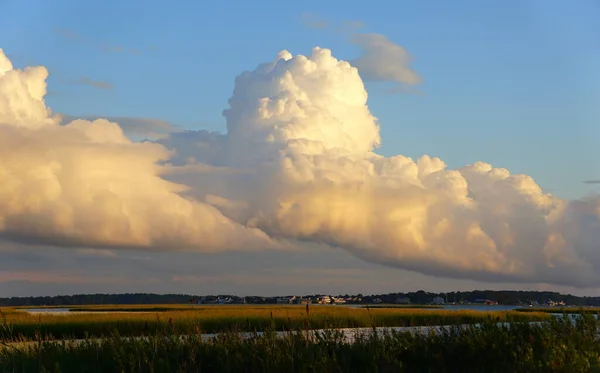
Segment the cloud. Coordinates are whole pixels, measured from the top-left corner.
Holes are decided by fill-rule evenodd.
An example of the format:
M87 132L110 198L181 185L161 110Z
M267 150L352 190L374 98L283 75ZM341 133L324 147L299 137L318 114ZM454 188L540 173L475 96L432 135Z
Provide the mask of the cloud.
M313 245L304 245L302 251L226 252L215 254L206 254L190 252L174 255L169 252L142 252L138 250L113 250L114 256L98 254L81 254L82 249L77 249L76 255L70 255L73 250L48 247L29 247L12 243L16 251L4 253L0 262L0 273L11 272L12 276L6 276L4 283L0 277L0 297L16 295L20 296L49 294L114 293L114 283L102 281L102 277L118 279L120 292L136 292L210 294L267 295L296 293L301 294L323 292L365 292L371 289L382 289L376 285L379 278L395 279L404 284L403 276L412 275L393 269L387 270L383 267L372 265L353 257L343 250ZM99 281L71 282L64 281L65 277L76 278L84 273L90 279ZM358 274L367 272L351 269L357 266L371 269L368 276ZM50 275L62 274L57 282L46 282ZM316 262L321 269L313 270ZM14 272L21 272L22 276L16 276ZM146 260L135 258L144 255ZM39 275L27 277L27 273ZM0 240L0 248L4 245Z
M356 20L348 20L342 22L342 28L345 29L354 30L362 28L366 27L365 26L364 22Z
M318 18L319 17L315 15L310 13L302 13L300 18L302 22L306 27L319 30L322 29L329 27L330 23L329 21Z
M421 83L422 79L411 67L412 57L406 49L399 45L391 41L383 35L377 34L356 34L351 37L351 42L359 47L362 52L361 56L351 61L351 64L358 68L362 78L365 80L394 82L404 86L412 86Z
M583 183L588 184L600 184L600 180L592 179L591 180L587 180L583 181Z
M365 27L363 21L341 21L339 26L334 29L349 39L350 43L359 47L362 53L358 58L348 61L354 66L358 68L361 76L365 81L391 82L395 85L385 91L391 94L405 92L418 92L412 87L422 82L422 78L412 69L411 64L413 58L405 48L393 42L383 35L374 33L357 33L358 29ZM308 28L323 30L331 28L332 23L313 14L304 13L300 16L302 21Z
M544 192L532 178L481 162L450 170L441 159L425 155L416 160L401 155L386 157L374 153L380 143L379 122L367 105L367 94L359 70L350 63L336 59L328 49L314 48L308 56L280 52L274 60L238 75L228 109L223 111L228 132L183 131L152 142L132 142L117 123L106 120L74 120L62 127L43 102L47 72L43 67L16 71L0 58L0 135L0 234L5 240L70 247L210 252L274 249L302 251L304 241L342 248L356 257L372 263L437 276L495 282L528 282L591 286L600 284L600 196L567 202Z
M596 199L577 201L588 208L585 218L576 202L564 201L543 192L530 176L514 174L481 161L452 171L441 159L425 155L416 160L401 155L385 158L373 152L380 143L379 124L366 105L367 95L359 71L349 63L335 59L329 50L317 48L308 56L294 56L283 50L275 60L237 76L234 92L224 113L227 123L227 134L210 138L205 131L197 136L183 135L178 142L160 141L176 151L174 162L184 162L194 154L193 161L254 171L246 174L220 174L210 178L203 174L175 178L190 186L189 195L211 203L231 219L249 227L256 227L274 237L326 243L344 248L364 260L433 275L489 281L545 282L590 285L600 281L594 270L600 263L597 251L599 226Z
M114 283L102 282L101 277L118 278L120 292L143 292L166 293L261 295L327 293L331 294L382 293L421 289L437 292L486 288L497 289L538 289L538 284L522 284L497 282L485 284L468 280L442 279L369 263L357 258L345 250L320 244L302 243L301 250L291 251L238 252L221 252L213 254L182 252L175 255L168 251L114 250L115 256L85 255L68 248L30 246L9 243L15 250L1 253L0 272L50 273L73 277L84 275L90 278L97 278L99 282L45 282L38 276L39 282L20 280L14 277L4 282L0 281L0 297L15 296L94 293L114 293ZM577 294L590 294L590 289L564 287L553 285L553 291ZM176 282L172 280L178 276L181 280L187 277L190 281ZM0 241L0 249L8 244ZM202 278L212 280L202 282Z
M85 38L81 35L74 31L70 29L64 28L54 28L53 31L56 34L65 39L90 45L100 51L108 53L125 53L135 55L139 55L143 53L140 49L132 48L128 48L120 45L102 44L95 42ZM149 50L152 48L148 48Z
M114 88L112 84L108 82L102 81L93 80L85 77L82 77L72 83L74 84L85 85L101 89L112 89Z
M67 124L72 121L78 119L82 119L90 121L94 121L100 119L105 119L109 121L118 123L125 135L131 138L154 140L179 132L181 130L171 123L165 120L149 118L124 117L120 116L81 116L77 117L70 115L61 115L61 124Z
M317 30L322 30L329 29L334 27L337 32L345 33L354 31L361 28L365 27L364 22L356 20L346 20L342 21L337 25L330 21L319 17L318 15L311 13L303 12L300 16L300 20L306 27Z
M75 283L79 284L94 283L106 283L115 285L121 283L124 279L118 277L96 276L92 277L85 273L81 272L74 274L68 274L52 271L0 271L0 283L5 282L18 282L45 283L64 284Z
M127 53L135 55L139 55L142 53L139 49L131 48L126 48L122 46L114 45L104 45L99 48L103 51L110 53Z
M53 32L62 37L66 39L69 39L75 41L82 41L83 39L80 35L72 30L68 29L60 28L55 28L54 27Z
M136 143L127 138L118 124L102 119L93 121L75 120L63 126L44 104L47 72L42 66L21 70L13 69L0 51L0 173L3 181L0 186L0 235L8 240L37 244L48 244L97 248L122 247L150 248L168 250L198 250L207 252L228 249L239 250L275 247L271 239L259 230L246 228L226 218L214 207L205 203L184 198L179 195L186 187L161 179L158 162L168 159L170 152L161 145L147 142Z
M95 256L104 257L116 257L117 255L114 250L99 249L95 249L88 248L84 249L81 249L77 250L78 254L83 255Z

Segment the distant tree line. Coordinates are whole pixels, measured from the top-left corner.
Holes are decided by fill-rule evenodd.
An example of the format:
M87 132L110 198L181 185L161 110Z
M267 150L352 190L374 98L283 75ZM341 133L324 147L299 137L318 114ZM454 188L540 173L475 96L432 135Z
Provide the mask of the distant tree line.
M107 304L174 304L189 303L194 297L190 295L180 294L160 294L138 293L129 293L125 294L85 294L52 296L22 297L0 298L0 306L54 306L63 305L67 306L78 305Z
M576 306L600 306L600 297L582 297L554 292L538 291L504 291L486 290L464 291L441 293L431 293L420 290L415 292L366 295L338 295L343 298L356 297L362 300L359 302L368 304L377 301L384 303L395 303L402 298L409 298L411 304L430 304L435 297L442 297L446 303L471 303L484 299L496 301L503 305L512 305L545 304L550 300ZM186 294L161 294L139 293L129 293L125 294L87 294L35 297L22 297L0 298L0 306L65 306L103 304L186 304L197 303L198 299L217 299L221 297L233 297L229 295L211 295L202 297ZM271 304L277 302L277 297L250 296L245 298L246 302L252 304Z
M440 293L431 293L420 290L415 292L374 295L363 297L364 302L369 303L373 298L377 298L381 299L382 303L394 303L394 300L403 297L409 298L412 304L427 304L431 302L434 297L440 297L444 299L446 303L472 303L482 299L496 301L502 305L537 304L545 304L549 301L559 302L563 301L566 305L587 306L600 306L600 297L581 297L569 294L562 294L557 292L541 291L511 291L485 290L463 291Z

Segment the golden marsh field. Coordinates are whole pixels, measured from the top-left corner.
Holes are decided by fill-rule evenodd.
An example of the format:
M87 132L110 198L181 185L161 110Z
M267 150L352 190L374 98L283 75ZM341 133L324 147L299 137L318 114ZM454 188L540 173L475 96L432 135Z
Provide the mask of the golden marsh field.
M0 337L6 340L58 339L107 336L116 333L122 336L137 336L150 335L166 330L176 334L205 333L216 333L232 331L242 331L249 332L266 330L270 328L277 330L293 330L339 328L420 326L470 324L488 321L503 322L547 320L553 316L542 312L493 311L487 312L480 311L403 308L359 308L339 306L248 305L238 306L204 306L143 305L145 306L99 306L79 307L73 312L65 312L58 314L33 314L14 308L2 308L0 318Z

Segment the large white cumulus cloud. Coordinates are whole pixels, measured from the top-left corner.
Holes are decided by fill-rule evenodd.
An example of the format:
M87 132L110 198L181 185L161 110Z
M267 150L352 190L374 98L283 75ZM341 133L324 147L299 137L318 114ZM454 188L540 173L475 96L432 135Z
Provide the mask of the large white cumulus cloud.
M234 93L225 112L228 131L226 135L202 133L174 135L164 142L187 158L246 171L237 173L213 173L207 178L207 168L178 178L195 187L193 194L211 203L232 219L246 226L259 228L272 236L324 242L345 248L365 260L436 275L487 280L548 282L587 285L600 283L600 276L596 274L600 264L600 225L598 221L598 199L569 202L544 193L530 176L512 174L507 170L481 162L455 170L448 169L441 159L424 156L416 160L400 155L388 159L373 152L380 140L377 121L367 107L367 94L357 70L347 63L334 58L329 50L315 48L310 56L292 56L284 50L273 61L237 77ZM576 204L589 210L584 218ZM195 149L195 156L191 158L188 149Z
M46 88L45 80L48 74L44 67L36 67L23 70L14 69L0 49L0 236L35 243L67 245L133 247L212 251L233 248L268 248L275 245L264 233L254 229L247 229L228 219L212 206L183 198L177 194L185 188L160 178L158 162L169 158L169 151L159 144L130 142L117 124L101 119L93 121L75 120L64 126L59 125L58 118L52 118L43 100Z
M227 133L191 132L176 133L155 143L136 143L126 138L116 122L77 120L61 127L44 104L46 69L16 70L0 57L0 190L0 235L14 239L86 246L132 246L165 249L187 248L202 251L285 246L288 239L323 242L342 247L365 260L434 275L488 280L545 282L586 286L600 283L600 198L566 201L544 193L532 178L481 162L451 171L441 159L425 156L416 160L400 155L387 158L374 153L380 142L378 122L367 106L367 93L356 68L333 57L328 49L315 48L309 56L294 56L283 50L273 61L237 76L234 92L226 109Z

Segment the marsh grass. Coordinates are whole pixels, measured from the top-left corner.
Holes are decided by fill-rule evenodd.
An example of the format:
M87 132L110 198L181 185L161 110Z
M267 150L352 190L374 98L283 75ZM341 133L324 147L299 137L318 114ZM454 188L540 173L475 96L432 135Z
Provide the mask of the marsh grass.
M384 308L370 309L341 307L269 306L214 307L207 306L184 311L169 311L153 313L99 313L87 314L77 313L62 315L33 315L22 312L4 313L4 327L0 327L0 338L6 341L19 340L34 340L40 336L44 339L59 339L93 337L103 337L116 333L122 336L146 336L169 331L175 334L188 334L200 330L204 333L218 333L231 331L242 332L266 331L270 328L281 331L308 329L408 326L467 324L489 321L504 322L547 320L553 316L545 313L527 313L507 311L490 312Z
M166 330L144 339L126 339L115 332L103 342L87 338L83 343L61 342L39 342L24 350L5 350L0 356L0 372L82 372L262 372L438 372L442 373L465 372L515 372L572 373L600 371L600 345L598 341L599 321L585 314L574 321L563 318L533 325L519 322L508 325L489 322L467 328L451 327L438 333L413 334L398 332L381 332L358 335L353 343L348 343L340 331L332 330L323 332L310 339L304 331L297 330L278 338L272 328L263 333L244 337L236 333L225 333L204 342L197 334L182 339Z

